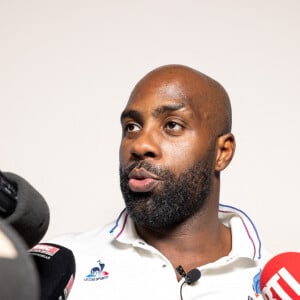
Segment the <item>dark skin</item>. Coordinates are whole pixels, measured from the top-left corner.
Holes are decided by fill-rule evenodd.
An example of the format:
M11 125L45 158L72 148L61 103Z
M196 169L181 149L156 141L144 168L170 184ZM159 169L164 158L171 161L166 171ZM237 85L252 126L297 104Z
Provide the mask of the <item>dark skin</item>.
M205 158L209 152L211 158L209 162L211 170L210 174L212 185L210 191L202 207L188 218L180 222L164 228L153 228L135 223L137 232L141 238L164 254L175 268L180 264L187 271L216 260L227 255L231 249L231 231L218 220L218 212L220 181L220 172L225 169L232 159L235 148L234 136L230 133L231 125L231 116L229 100L225 91L217 82L197 71L180 65L169 65L157 69L149 73L137 84L132 93L121 118L123 130L123 135L120 147L120 165L125 166L135 161L147 161L153 165L167 168L177 175L197 161ZM159 192L164 183L159 178L155 180L151 179L151 184L141 186L133 182L130 186L132 190L149 189Z

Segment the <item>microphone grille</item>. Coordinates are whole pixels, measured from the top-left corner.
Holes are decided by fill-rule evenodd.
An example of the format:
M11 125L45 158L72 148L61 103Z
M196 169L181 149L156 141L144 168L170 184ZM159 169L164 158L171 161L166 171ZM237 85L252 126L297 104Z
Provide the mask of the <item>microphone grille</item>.
M197 281L201 276L201 272L197 269L196 268L191 270L186 274L186 281L188 285L189 283L189 285Z

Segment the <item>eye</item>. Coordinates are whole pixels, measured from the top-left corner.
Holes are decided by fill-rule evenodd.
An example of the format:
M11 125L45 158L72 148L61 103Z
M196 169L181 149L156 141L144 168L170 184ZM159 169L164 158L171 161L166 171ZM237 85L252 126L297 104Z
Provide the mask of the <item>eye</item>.
M171 121L167 122L165 126L166 130L168 130L168 131L173 133L177 133L181 132L184 128L184 126L175 121Z
M141 129L140 125L139 125L135 123L129 123L125 125L124 128L124 132L125 134L128 133L136 132L140 130Z
M133 124L128 124L126 127L127 131L130 132L138 131L140 128L137 124L131 123Z

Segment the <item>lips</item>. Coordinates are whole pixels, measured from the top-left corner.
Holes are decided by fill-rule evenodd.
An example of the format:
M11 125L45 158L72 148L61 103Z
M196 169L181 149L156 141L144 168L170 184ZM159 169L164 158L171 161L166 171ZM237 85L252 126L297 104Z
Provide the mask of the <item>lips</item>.
M135 192L148 192L154 189L157 184L161 181L156 175L142 168L136 169L135 167L129 174L128 179L129 177L129 183L128 181L129 187L130 189Z

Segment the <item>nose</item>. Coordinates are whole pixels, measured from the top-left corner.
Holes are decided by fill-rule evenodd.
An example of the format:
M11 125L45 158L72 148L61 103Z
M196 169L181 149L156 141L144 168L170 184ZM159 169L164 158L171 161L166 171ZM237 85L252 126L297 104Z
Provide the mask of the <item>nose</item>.
M148 158L158 159L161 155L161 149L157 134L156 135L153 131L149 130L148 132L140 132L140 134L134 139L132 141L130 152L130 154L133 158L142 160Z

